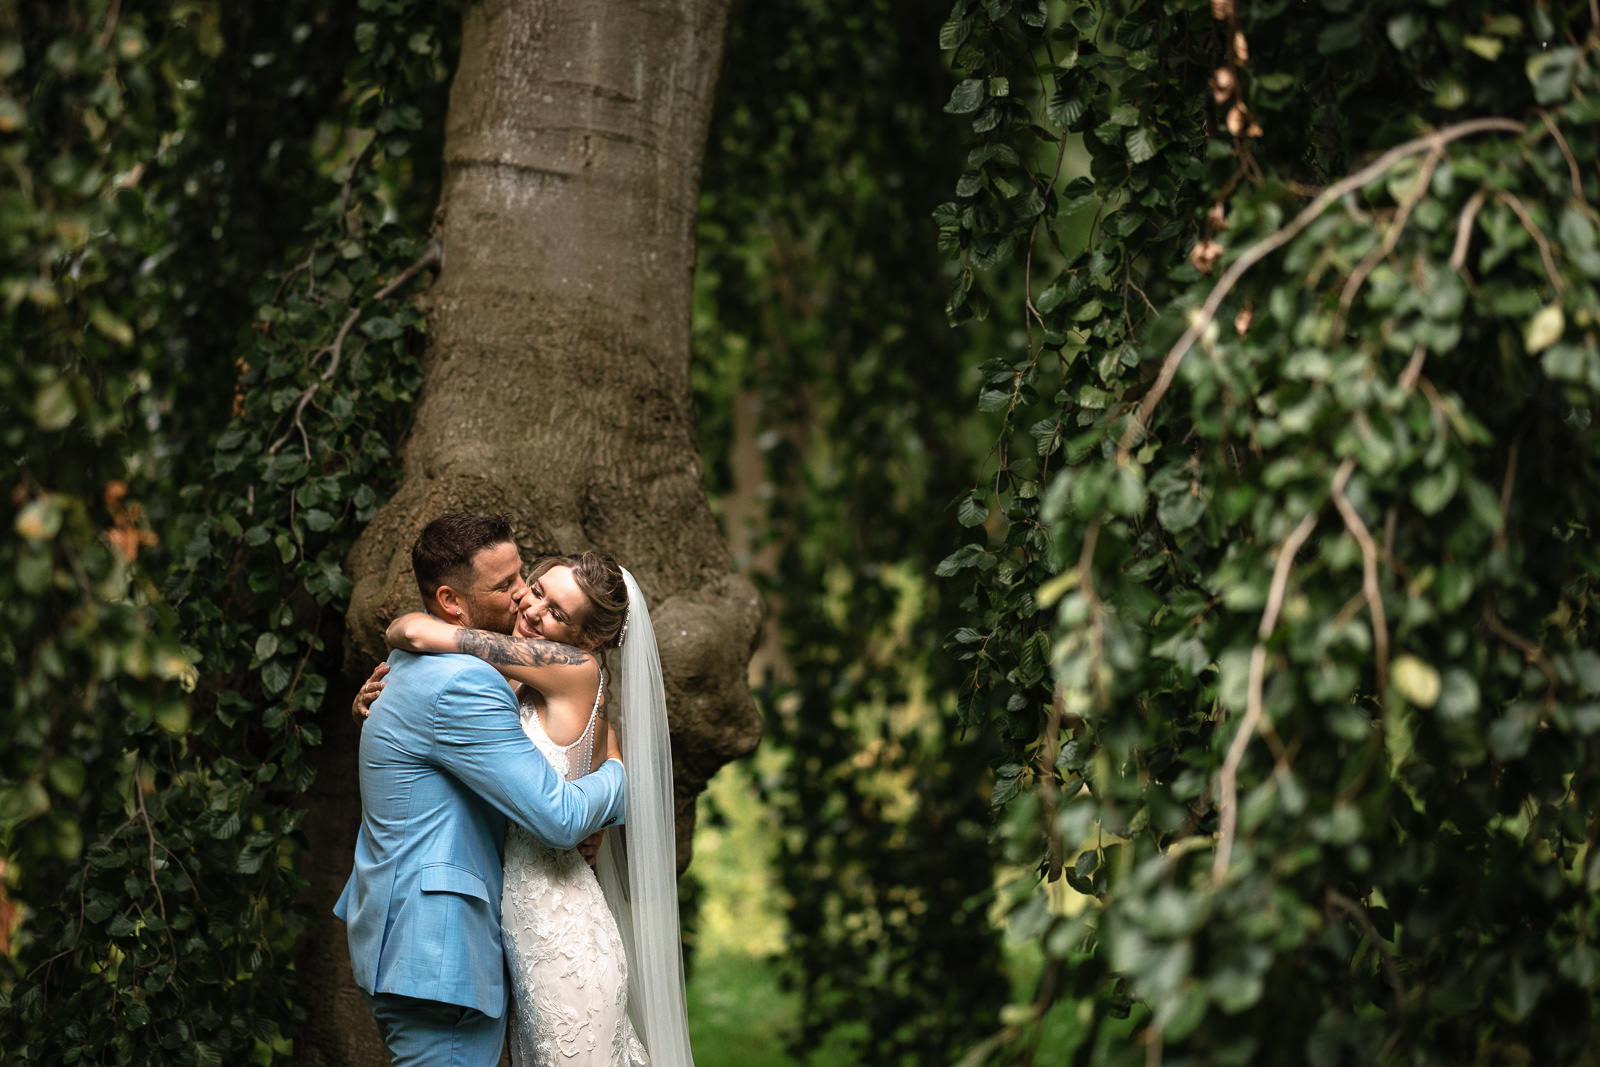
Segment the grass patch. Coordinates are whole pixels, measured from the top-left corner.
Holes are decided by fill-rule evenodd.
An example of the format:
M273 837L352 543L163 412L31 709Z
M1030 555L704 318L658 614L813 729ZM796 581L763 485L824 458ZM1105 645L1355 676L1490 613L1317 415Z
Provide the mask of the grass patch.
M715 775L699 802L692 877L699 882L698 917L693 931L694 951L687 992L690 1033L697 1067L854 1067L846 1050L849 1035L839 1031L800 1060L788 1053L785 1042L798 1028L799 996L781 987L780 973L787 932L782 891L772 874L771 845L783 831L756 793L755 776L772 771L766 760L778 756L760 750L753 759L725 767ZM1078 1002L1063 999L1045 1015L1034 1067L1066 1067L1083 1038L1085 1023ZM1012 1003L1027 1003L1035 994L1044 963L1039 944L1006 939L1004 949ZM1135 1049L1132 1034L1142 1025L1143 1011L1130 1020L1107 1020L1101 1031L1100 1041ZM950 1063L959 1060L963 1050L951 1050Z
M725 953L697 961L687 992L691 1040L697 1067L746 1067L757 1064L773 1067L799 1067L799 1062L789 1056L784 1046L785 1036L794 1030L797 1018L797 997L780 989L776 968L769 959Z

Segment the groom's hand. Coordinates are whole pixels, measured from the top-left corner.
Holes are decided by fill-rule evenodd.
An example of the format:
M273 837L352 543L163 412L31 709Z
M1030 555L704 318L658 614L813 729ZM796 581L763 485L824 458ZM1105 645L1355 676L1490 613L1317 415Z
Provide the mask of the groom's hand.
M358 691L352 703L352 718L359 727L370 714L371 705L381 692L384 686L382 679L389 670L387 662L379 664Z
M588 865L593 866L599 849L604 832L603 828L577 844L577 849Z

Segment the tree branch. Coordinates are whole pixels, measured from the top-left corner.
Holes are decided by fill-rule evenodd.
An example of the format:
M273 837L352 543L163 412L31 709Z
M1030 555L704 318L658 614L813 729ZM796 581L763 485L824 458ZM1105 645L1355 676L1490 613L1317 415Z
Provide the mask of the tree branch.
M136 758L132 779L132 786L139 816L144 825L147 840L149 881L155 893L159 912L174 960L179 956L165 907L164 898L156 877L156 852L158 845L152 821L145 803L141 775L143 755ZM160 846L165 851L165 846Z
M1425 160L1414 189L1405 198L1380 242L1362 259L1351 273L1340 293L1339 307L1332 336L1337 338L1343 335L1347 313L1359 289L1375 266L1392 253L1410 215L1427 191L1436 167L1442 156L1442 149L1435 148Z
M1569 175L1575 198L1581 203L1586 203L1582 187L1580 170L1568 143L1546 110L1539 109L1538 113L1545 126L1555 139L1568 165Z
M1379 935L1365 908L1330 887L1326 891L1327 902L1355 919L1377 951L1388 979L1394 992L1397 1012L1404 1012L1408 999L1406 987L1396 962Z
M1246 713L1228 749L1218 780L1219 833L1212 873L1214 883L1220 884L1226 877L1237 826L1237 773L1245 752L1262 719L1264 676L1267 654L1266 642L1274 631L1286 593L1287 584L1295 556L1318 524L1317 511L1313 510L1303 517L1285 540L1279 551L1267 600L1258 629L1258 638L1252 650L1249 671ZM1334 493L1339 492L1353 470L1355 461L1347 458L1333 477Z
M1426 346L1420 342L1415 345L1413 352L1397 382L1404 392L1410 393L1416 386L1426 354Z
M1486 199L1486 192L1480 188L1469 200L1458 220L1456 240L1449 259L1449 265L1459 273L1464 273L1464 264L1470 241L1471 231L1476 218Z
M322 383L332 379L339 367L342 357L342 347L348 334L360 317L361 306L350 312L337 334L333 343L313 355L310 362L314 364L324 354L332 355L329 364L318 380L303 390L297 399L292 418L292 427L267 449L269 455L276 454L297 430L304 445L307 461L312 458L308 437L302 421L302 414ZM424 254L371 297L373 302L384 300L423 270L442 261L442 249L438 241L433 240Z
M1506 529L1509 517L1509 508L1515 484L1522 435L1520 433L1513 441L1510 448L1505 472L1499 497L1499 508L1501 525L1492 542L1498 547L1503 546L1507 539Z
M1522 132L1522 125L1510 119L1492 117L1470 120L1403 143L1380 155L1375 161L1325 189L1285 227L1244 250L1219 279L1199 311L1192 316L1189 327L1168 352L1153 388L1141 399L1119 445L1119 458L1125 456L1150 423L1150 417L1174 379L1180 363L1214 318L1224 299L1254 265L1291 241L1340 199L1378 179L1397 163L1425 151L1439 151L1445 145L1464 137L1491 132Z
M1497 198L1506 203L1518 217L1521 223L1537 244L1548 276L1551 282L1558 300L1564 295L1564 284L1555 266L1550 243L1534 222L1521 200L1509 191L1502 190L1497 193Z
M1363 521L1344 495L1344 482L1336 478L1332 493L1333 501L1348 529L1361 547L1363 562L1363 594L1372 616L1378 687L1381 696L1387 689L1389 643L1386 618L1378 582L1378 552L1376 544Z

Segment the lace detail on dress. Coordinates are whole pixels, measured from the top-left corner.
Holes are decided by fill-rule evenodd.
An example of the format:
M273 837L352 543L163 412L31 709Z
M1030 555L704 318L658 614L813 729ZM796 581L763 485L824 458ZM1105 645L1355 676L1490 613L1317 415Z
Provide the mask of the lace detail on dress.
M576 1067L580 1065L647 1067L648 1057L627 1015L627 962L616 923L592 870L576 850L553 850L513 823L507 828L502 924L514 999L514 1020L509 1032L513 1067ZM603 695L603 682L583 735L570 746L558 746L545 734L526 692L521 699L524 730L556 771L569 780L587 772L591 763L596 717Z

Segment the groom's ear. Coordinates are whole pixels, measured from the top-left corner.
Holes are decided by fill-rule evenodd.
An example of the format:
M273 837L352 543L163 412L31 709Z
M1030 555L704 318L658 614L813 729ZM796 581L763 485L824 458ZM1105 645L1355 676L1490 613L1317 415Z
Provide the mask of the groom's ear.
M464 600L459 591L448 585L440 585L435 595L439 617L450 623L460 625L466 622ZM435 609L430 607L430 614Z

